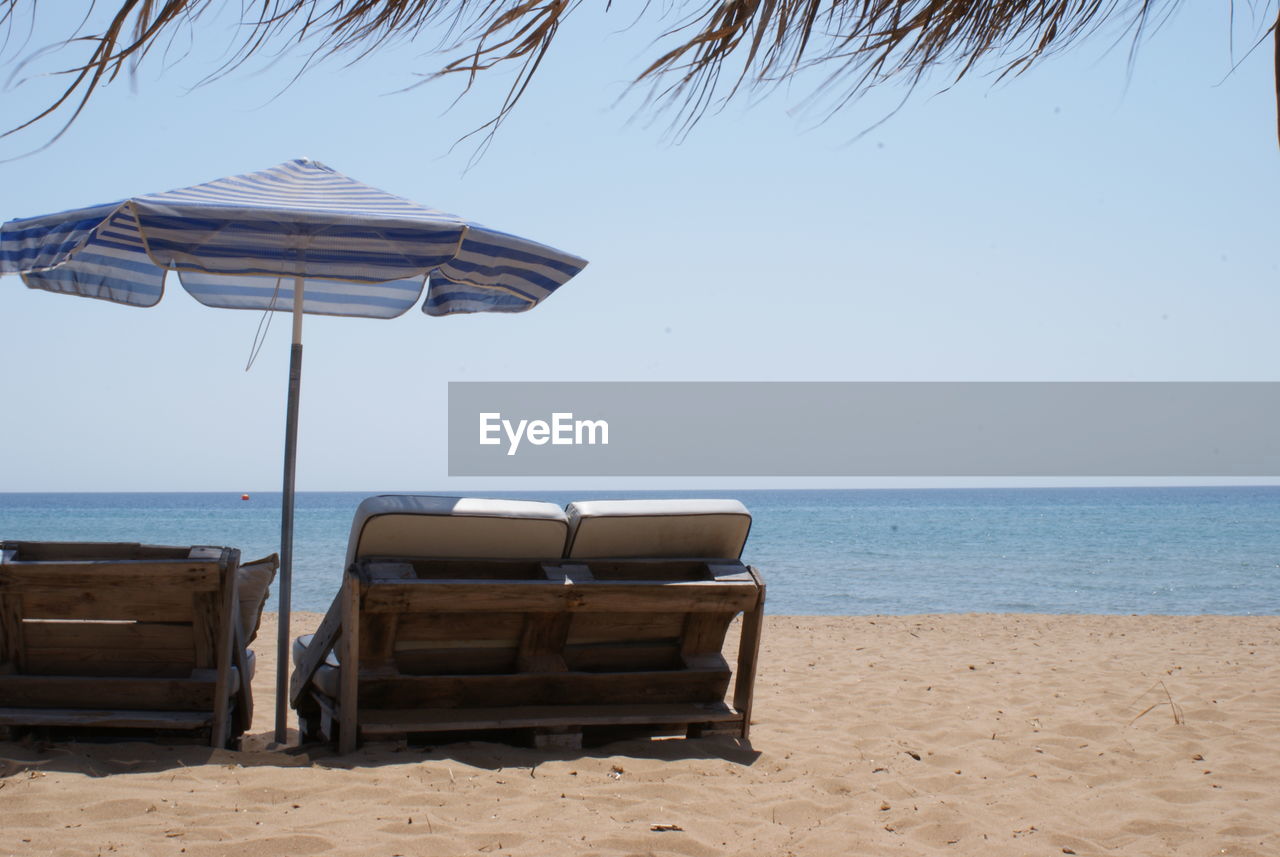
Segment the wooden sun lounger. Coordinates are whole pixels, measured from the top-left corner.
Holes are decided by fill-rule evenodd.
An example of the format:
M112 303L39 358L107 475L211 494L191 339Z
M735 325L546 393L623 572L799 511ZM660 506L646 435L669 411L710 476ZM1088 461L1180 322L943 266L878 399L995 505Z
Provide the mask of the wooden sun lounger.
M736 559L682 558L539 558L564 552L573 530L563 512L551 504L386 496L367 500L356 515L341 589L313 638L297 643L290 695L306 739L336 740L342 752L351 752L361 740L488 730L531 732L539 745L580 746L583 731L699 735L715 730L748 737L765 590L759 574ZM739 612L743 617L736 672L721 654L727 629ZM750 520L744 508L734 504L746 521L732 535L739 553ZM624 544L610 532L597 546ZM731 676L735 682L731 701L725 701ZM504 550L502 559L477 553ZM599 516L610 508L586 510Z
M52 543L5 541L0 548L0 727L69 727L78 734L125 729L204 736L213 747L228 747L247 729L252 717L250 673L240 631L237 585L238 550L219 547L169 547L119 543Z
M341 592L297 666L292 686L294 702L315 737L337 738L341 752L353 751L358 741L423 733L483 730L533 730L537 743L578 747L583 729L635 726L650 734L729 732L747 738L765 590L758 573L736 561L676 560L572 560L560 561L369 559L357 563L346 573ZM732 673L720 650L730 623L739 612L744 614L732 704L724 701ZM334 645L342 667L317 676Z

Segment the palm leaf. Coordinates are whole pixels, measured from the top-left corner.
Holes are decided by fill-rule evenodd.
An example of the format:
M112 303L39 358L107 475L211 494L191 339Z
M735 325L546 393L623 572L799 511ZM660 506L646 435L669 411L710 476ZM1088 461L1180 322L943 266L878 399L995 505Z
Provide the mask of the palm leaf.
M682 0L663 12L645 6L640 16L678 16L657 41L666 47L635 79L654 85L650 103L675 110L677 125L688 130L709 107L747 90L776 86L801 72L822 71L816 94L833 96L836 111L872 88L895 81L914 88L930 71L944 71L958 80L980 66L993 68L997 78L1021 74L1034 64L1105 30L1137 43L1178 6L1181 0L700 0ZM309 61L347 53L355 62L393 41L431 35L438 39L439 64L428 77L463 75L469 88L477 75L501 64L516 64L517 78L485 130L491 133L517 104L564 22L583 0L247 0L242 4L241 39L231 59L214 76L224 74L272 46L298 44L310 50ZM52 51L79 55L63 72L69 81L57 100L1 137L70 111L56 139L79 115L97 89L143 60L151 49L183 30L198 38L200 17L214 5L210 0L116 0L120 5L99 33L73 32ZM0 22L7 48L19 10L34 14L39 0L0 0ZM14 72L45 52L21 49ZM1276 40L1277 100L1280 104L1280 41ZM1258 38L1276 37L1276 20Z

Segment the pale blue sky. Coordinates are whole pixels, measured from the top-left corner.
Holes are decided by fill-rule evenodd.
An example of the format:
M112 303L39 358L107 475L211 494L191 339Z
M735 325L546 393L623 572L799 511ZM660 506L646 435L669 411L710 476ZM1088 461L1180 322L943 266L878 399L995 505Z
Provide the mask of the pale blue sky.
M414 46L400 46L352 68L324 64L281 93L297 62L248 69L188 92L216 63L216 52L200 50L166 69L158 61L103 91L62 139L37 154L0 164L0 221L164 190L308 156L386 190L578 253L592 261L587 270L531 314L429 319L416 310L392 322L308 317L298 484L301 490L461 490L498 485L446 477L445 392L450 380L1280 380L1276 188L1280 178L1270 44L1245 59L1234 73L1227 11L1216 4L1190 3L1140 51L1132 76L1126 71L1127 45L1109 52L1105 37L1006 84L976 77L939 95L943 80L924 84L896 115L875 128L902 91L876 94L824 124L790 113L808 91L801 85L707 116L690 137L674 144L656 122L636 121L625 82L645 64L655 27L622 30L629 18L582 9L484 158L466 170L473 146L453 142L492 113L505 82L487 81L451 111L458 84L444 81L394 94L431 65ZM277 318L253 371L242 371L260 316L200 307L172 280L159 307L141 310L26 290L15 276L0 280L0 376L5 394L0 491L115 490L277 490L288 344L288 318ZM6 125L42 104L56 81L39 81L0 93ZM684 487L670 480L573 480L578 487ZM0 143L0 157L13 157L46 139L50 127ZM1234 60L1242 59L1254 30L1239 25Z

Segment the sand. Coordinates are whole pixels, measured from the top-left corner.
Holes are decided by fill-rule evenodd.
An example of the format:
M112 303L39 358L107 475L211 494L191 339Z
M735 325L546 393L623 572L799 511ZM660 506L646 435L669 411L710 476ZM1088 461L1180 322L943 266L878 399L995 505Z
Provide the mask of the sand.
M585 752L537 751L478 742L422 748L375 744L345 758L322 746L269 750L274 658L260 641L255 724L242 752L143 744L0 744L0 854L261 855L779 855L1278 855L1280 843L1280 617L950 615L895 617L769 617L766 626L751 747L726 738L620 743ZM294 626L309 630L320 617L302 614ZM274 640L273 621L267 620L259 640Z

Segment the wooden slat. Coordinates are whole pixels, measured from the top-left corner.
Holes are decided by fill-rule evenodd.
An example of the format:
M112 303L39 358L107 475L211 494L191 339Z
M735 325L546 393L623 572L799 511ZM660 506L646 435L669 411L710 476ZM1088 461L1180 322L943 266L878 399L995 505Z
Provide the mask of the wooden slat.
M615 581L686 582L706 581L712 579L705 559L686 558L604 558L600 559L578 559L574 561L586 564L596 579Z
M192 622L192 601L190 593L177 590L155 590L143 588L126 593L122 592L89 590L29 591L23 595L23 617L27 619L59 619L122 620L184 622Z
M150 545L121 542L49 542L5 541L3 545L6 552L6 562L82 561L101 560L119 561L154 560L176 560L190 557L190 547Z
M741 736L744 741L749 739L750 725L753 706L754 691L765 606L766 586L757 569L749 566L749 571L758 586L759 598L754 608L745 612L743 617L733 700L733 706L743 713Z
M566 645L564 655L569 670L591 672L633 672L675 669L683 665L679 662L679 649L676 639L665 640L600 643L584 645Z
M215 669L217 665L217 637L219 629L219 598L217 592L196 592L191 595L193 657L197 669Z
M482 613L471 612L465 613L443 612L421 613L407 613L400 616L397 638L397 649L403 649L417 642L432 643L460 640L502 640L513 647L518 643L524 622L524 613L501 611ZM450 605L439 605L446 608Z
M193 643L191 625L176 623L75 620L71 621L48 620L27 622L22 626L27 647L35 649L97 650L108 649L137 650L134 659L175 660L175 653L185 653L186 660L190 662Z
M408 640L401 638L395 644L396 659L422 652L442 652L475 649L516 651L519 642L506 637L494 638L486 637L470 638L427 640ZM363 621L368 623L368 616Z
M72 710L61 708L48 709L28 708L0 708L0 725L11 726L64 726L84 728L124 728L197 730L210 726L210 715L202 712L165 712L138 710L114 710L94 709Z
M130 651L106 650L91 652L84 650L50 650L34 649L27 652L24 674L35 675L114 677L159 677L178 678L190 676L193 664L189 656L183 661L158 659L154 654L143 650Z
M399 559L412 565L415 577L427 580L457 579L462 580L500 580L504 581L544 579L540 562L535 560L515 559L458 559L416 558L411 560ZM389 562L396 562L396 558L368 558L357 563L357 573L364 582L373 582L383 574L375 570L377 566Z
M93 708L189 711L213 711L214 682L208 680L172 678L151 679L142 678L64 676L34 676L0 675L0 698L6 706L15 707L86 709Z
M231 550L227 565L220 567L219 602L216 606L215 618L216 638L215 661L216 675L214 699L214 715L210 741L212 748L225 748L230 738L230 712L232 701L231 667L233 646L238 636L239 614L238 575L239 551ZM250 682L250 677L244 673L241 684Z
M574 614L567 641L571 645L581 645L606 642L667 640L673 643L681 637L685 622L685 614L674 612L638 612L621 614L583 613Z
M576 584L563 584L547 581L523 581L483 582L453 580L441 581L418 581L370 584L362 605L366 612L428 612L435 607L447 604L451 612L496 611L541 612L648 612L737 611L750 608L757 602L757 590L754 584L709 582L684 582L653 584L626 582L595 582Z
M219 563L206 561L166 561L142 560L133 562L107 561L17 563L0 565L0 584L24 590L31 589L91 588L98 589L120 588L129 589L141 588L154 589L174 588L189 591L216 591L219 584Z
M516 668L517 648L511 645L482 647L458 644L458 646L411 650L396 653L395 665L401 674L410 675L506 674L513 672Z
M567 671L563 651L572 615L565 613L531 613L526 616L516 658L517 671L532 673L555 673Z
M368 672L394 673L396 669L395 649L398 626L401 617L393 614L372 614L364 616L360 630L360 670Z
M713 668L725 663L721 652L728 627L735 615L731 613L690 613L686 617L682 634L680 654L685 664L694 668Z
M360 619L362 596L366 595L367 585L350 569L344 576L340 596L341 600L342 632L340 661L349 666L340 672L339 703L339 751L344 754L353 752L357 746L360 708L359 683L359 671L352 667L360 662L359 642L360 638Z
M21 672L25 667L25 638L22 619L22 595L7 594L0 590L0 673Z
M550 706L532 706L516 708L492 707L457 709L401 709L368 712L361 722L362 732L369 737L433 731L461 731L477 729L549 728L559 726L598 726L737 721L742 715L723 703L628 706L624 708L610 705Z
M296 663L290 681L290 705L296 708L300 703L317 669L321 666L332 649L341 631L342 603L343 601L341 591L332 602L310 643Z
M439 708L515 705L591 704L607 699L614 705L650 704L681 702L714 702L722 700L729 681L729 670L673 670L617 673L589 673L575 672L535 674L372 677L359 677L359 700L362 711L380 708L424 707ZM353 672L343 669L342 678L347 681Z

